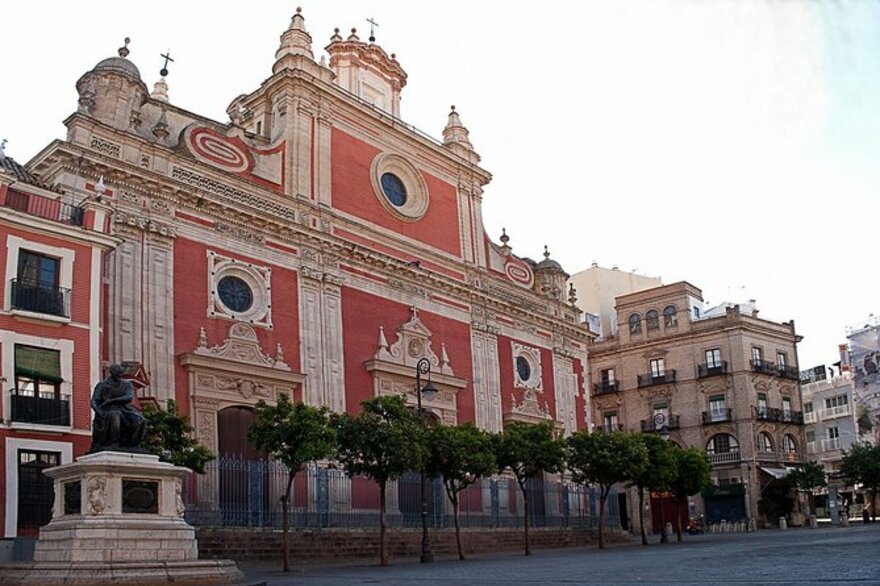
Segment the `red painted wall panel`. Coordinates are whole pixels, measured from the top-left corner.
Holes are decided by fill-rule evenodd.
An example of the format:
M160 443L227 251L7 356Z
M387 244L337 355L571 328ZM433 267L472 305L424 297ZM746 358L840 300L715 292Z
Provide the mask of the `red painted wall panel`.
M274 355L276 344L281 342L286 363L296 372L300 372L300 341L299 336L297 272L268 264L265 260L250 258L215 246L207 247L203 243L177 237L174 249L174 281L175 355L190 352L196 347L200 328L205 328L209 348L218 344L228 337L229 329L235 322L224 318L209 318L206 314L208 299L207 251L211 250L221 255L257 265L271 267L271 304L273 330L254 326L263 351L270 355ZM175 383L177 399L182 408L189 412L189 399L188 376L182 367L176 365Z
M429 205L426 214L419 221L409 222L397 219L384 208L374 193L370 176L373 159L380 153L379 149L347 134L335 127L332 131L331 146L333 155L331 165L331 185L334 208L358 217L364 220L457 256L461 256L459 223L457 207L457 191L455 186L422 171L429 193Z
M396 329L412 317L408 306L358 290L345 287L342 292L343 329L345 353L346 408L349 413L355 414L360 412L360 403L373 397L373 378L363 364L372 359L377 349L380 326L384 327L387 340L392 345L396 340ZM457 321L423 310L418 313L421 321L432 333L432 348L439 358L441 351L441 344L445 342L451 366L456 376L467 380L467 386L458 393L458 422L474 421L474 406L472 380L472 359L469 324Z

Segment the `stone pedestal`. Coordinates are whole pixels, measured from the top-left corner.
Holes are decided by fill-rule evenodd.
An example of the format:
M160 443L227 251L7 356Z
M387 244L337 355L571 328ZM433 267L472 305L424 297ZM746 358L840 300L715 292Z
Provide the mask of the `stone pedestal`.
M79 457L76 462L49 469L44 472L54 480L55 496L52 521L41 529L32 564L0 565L0 584L150 584L233 584L244 578L232 561L199 561L194 529L183 518L182 477L186 469L158 461L158 456L106 451Z

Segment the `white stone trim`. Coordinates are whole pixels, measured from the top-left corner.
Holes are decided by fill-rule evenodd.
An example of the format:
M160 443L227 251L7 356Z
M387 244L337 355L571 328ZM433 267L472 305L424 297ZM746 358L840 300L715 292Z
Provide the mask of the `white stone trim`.
M419 220L426 214L429 204L429 195L426 183L420 171L407 159L399 155L388 153L381 153L373 159L370 176L374 193L384 208L395 217L404 221L411 222ZM403 206L396 206L389 201L385 194L381 184L381 176L386 173L392 173L400 179L406 190L407 199Z
M100 378L99 352L100 340L103 331L101 327L101 302L103 298L102 278L103 268L103 251L93 247L91 261L91 275L89 321L89 384L96 383Z
M77 399L73 396L72 361L74 350L74 341L64 339L48 339L44 337L30 336L7 330L0 330L0 343L3 347L0 351L0 372L3 376L3 391L2 402L4 419L10 416L11 410L9 393L5 391L15 385L15 356L14 352L16 344L60 351L60 361L62 381L60 388L60 395L69 395L71 408ZM73 413L71 413L71 426L51 426L52 430L56 432L69 431L73 426ZM19 428L30 428L28 424L19 422L15 427ZM34 426L34 429L45 429L45 426Z
M11 310L11 281L17 277L19 255L21 248L60 259L59 286L70 290L72 294L73 265L76 251L21 238L13 235L8 235L6 244L7 249L5 283L5 294L4 309Z
M543 377L541 361L541 355L538 349L520 344L516 342L511 343L513 371L513 382L515 388L522 388L543 391ZM528 380L524 380L520 378L516 365L517 359L523 357L529 364L531 372Z
M6 538L16 537L17 533L18 477L18 452L23 449L51 452L59 452L62 464L72 463L73 443L8 437L5 446L6 475L5 534Z
M222 318L245 322L257 327L272 328L271 295L271 267L262 266L221 255L209 249L206 254L208 264L207 279L208 293L207 316L213 318ZM219 281L226 276L232 276L240 278L248 284L253 294L253 304L247 311L240 313L234 312L221 301L217 288Z

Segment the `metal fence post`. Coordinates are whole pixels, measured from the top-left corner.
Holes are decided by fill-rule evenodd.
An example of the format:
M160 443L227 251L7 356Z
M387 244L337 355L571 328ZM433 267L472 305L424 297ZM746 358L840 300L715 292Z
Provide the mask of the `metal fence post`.
M492 527L500 527L500 504L498 480L496 479L491 479L490 482L491 507Z

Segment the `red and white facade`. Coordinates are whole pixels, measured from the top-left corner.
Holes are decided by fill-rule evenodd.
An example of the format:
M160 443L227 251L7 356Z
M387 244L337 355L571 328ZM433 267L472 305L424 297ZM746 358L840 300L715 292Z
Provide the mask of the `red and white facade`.
M570 433L589 420L584 381L588 333L579 323L578 312L565 290L566 274L549 256L539 263L514 256L505 241L493 244L483 230L480 200L491 175L483 169L455 110L450 113L442 141L433 141L396 119L407 74L379 46L335 34L327 48L330 61L316 60L299 12L281 38L272 75L254 92L237 97L229 106L230 122L219 123L168 104L163 80L150 95L126 53L104 60L78 80L79 109L67 119L68 137L47 147L28 166L40 179L72 190L103 175L107 190L102 199L112 208L111 233L119 242L107 259L104 290L107 328L99 329L100 315L81 332L90 353L100 346L104 362L138 362L148 374L150 384L139 391L161 403L173 397L193 419L198 437L221 455L246 452L244 434L250 408L261 399L272 400L281 394L338 411L359 412L361 402L379 394L407 394L412 402L416 361L431 360L431 379L441 392L426 406L444 423L468 422L498 432L507 420L550 421ZM94 355L80 364L78 347L72 385L84 397L101 373ZM88 428L88 401L75 404L77 430ZM100 307L101 290L96 286L82 310ZM74 457L86 447L85 438L73 448Z
M39 526L49 520L42 505L47 489L51 495L51 481L41 477L42 468L70 461L87 450L90 442L90 387L101 375L101 340L104 326L103 303L103 277L105 256L119 241L109 234L111 209L94 196L78 197L52 190L10 159L0 155L0 240L3 244L0 266L4 286L0 287L0 379L3 383L0 405L2 456L0 476L4 488L0 519L5 536L33 535Z

